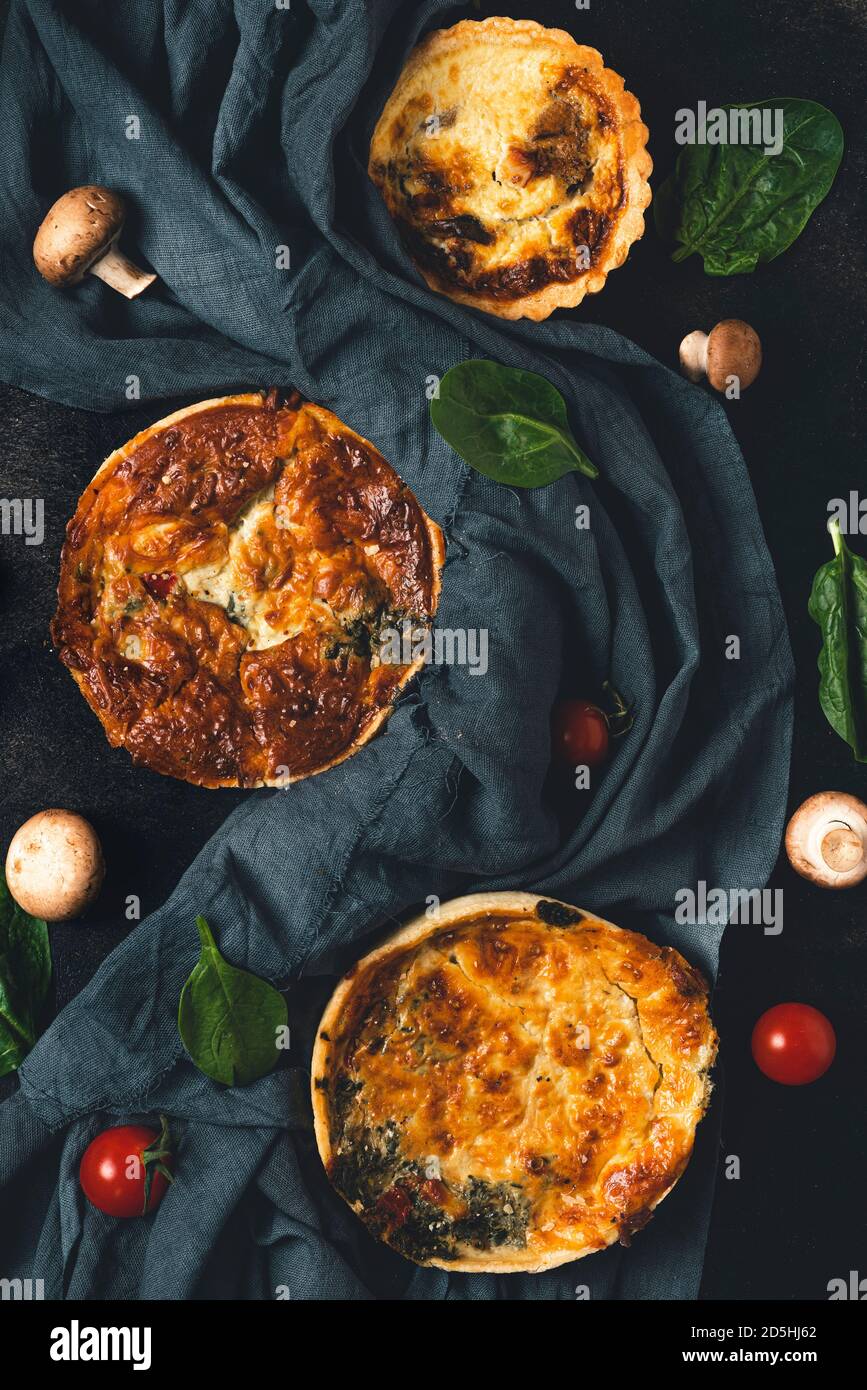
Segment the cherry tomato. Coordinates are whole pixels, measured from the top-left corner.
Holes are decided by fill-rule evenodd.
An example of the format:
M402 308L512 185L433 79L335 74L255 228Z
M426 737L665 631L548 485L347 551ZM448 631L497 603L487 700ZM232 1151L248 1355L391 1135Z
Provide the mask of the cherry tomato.
M609 728L607 716L599 707L585 700L568 699L560 702L555 706L552 719L552 750L556 760L572 768L583 765L594 767L606 762L609 746Z
M833 1028L826 1016L811 1006L798 1003L784 1003L773 1007L761 1015L754 1027L751 1041L753 1057L760 1070L771 1079L783 1085L800 1085L812 1082L822 1076L830 1067L836 1053L836 1036Z
M168 1187L173 1160L170 1152L167 1126L164 1120L162 1132L145 1126L131 1125L112 1128L104 1131L93 1140L82 1157L79 1176L82 1189L93 1206L111 1216L127 1218L139 1216L158 1207ZM146 1182L150 1188L145 1205Z

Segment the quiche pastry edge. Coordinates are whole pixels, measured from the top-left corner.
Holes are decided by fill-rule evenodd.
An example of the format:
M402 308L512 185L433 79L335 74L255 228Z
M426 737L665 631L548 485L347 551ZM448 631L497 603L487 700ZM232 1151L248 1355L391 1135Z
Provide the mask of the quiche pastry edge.
M430 288L456 301L507 319L545 320L556 308L575 308L587 294L601 291L610 271L623 264L633 243L644 235L644 212L652 197L648 179L654 165L646 147L649 133L640 116L640 104L617 73L604 66L600 52L578 42L564 30L549 29L535 21L493 17L483 21L463 20L449 29L431 31L410 54L381 113L371 141L368 171L400 231L407 206L386 174L393 151L393 131L402 113L402 104L428 66L451 52L458 53L466 46L480 47L499 45L523 50L527 45L542 44L559 55L564 72L579 70L592 74L597 105L615 113L621 198L618 207L601 220L610 224L600 257L575 278L556 280L511 298L460 285L445 266L441 274L435 266L425 264L424 229L406 223L402 237L419 235L419 244L407 247L417 269ZM500 268L513 269L506 258ZM416 91L409 101L422 100ZM481 240L480 234L472 234L470 240ZM454 242L447 255L455 254Z
M659 1073L654 1090L665 1085L664 1107L680 1104L678 1123L688 1137L679 1145L661 1141L659 1157L647 1162L648 1143L630 1165L628 1153L618 1169L616 1145L608 1162L608 1182L618 1214L603 1238L591 1222L583 1235L581 1224L558 1248L554 1234L554 1247L534 1251L508 1242L476 1247L477 1253L420 1258L407 1249L400 1251L416 1262L457 1272L536 1273L581 1258L620 1239L627 1244L630 1233L641 1228L684 1172L692 1152L696 1127L705 1111L712 1087L709 1075L716 1053L716 1035L706 1009L706 987L700 975L673 948L659 947L643 936L622 929L593 914L536 894L510 892L471 895L443 904L435 921L423 914L413 919L360 961L340 981L326 1007L318 1028L311 1061L311 1087L315 1135L320 1156L331 1181L339 1159L333 1148L332 1125L334 1106L330 1083L340 1081L344 1050L363 1029L356 1017L343 1029L341 1022L359 989L364 1000L365 982L392 957L413 962L425 940L484 919L485 914L507 914L517 924L535 918L539 904L548 904L552 914L562 913L578 931L600 934L623 954L626 981L632 980L629 950L635 951L657 982L642 1001L647 1018L638 1027L638 1043ZM363 1201L352 1201L336 1182L337 1191L368 1225ZM446 1110L441 1124L448 1128L448 1103L433 1090L434 1104ZM672 1040L676 1036L681 1051L686 1044L691 1054L687 1060L679 1055ZM395 1133L402 1133L401 1116L392 1117ZM413 1121L419 1112L419 1097L412 1096ZM525 1230L529 1230L534 1208L527 1207ZM389 1234L373 1231L390 1244ZM559 925L542 922L556 932ZM526 1202L522 1191L515 1202Z

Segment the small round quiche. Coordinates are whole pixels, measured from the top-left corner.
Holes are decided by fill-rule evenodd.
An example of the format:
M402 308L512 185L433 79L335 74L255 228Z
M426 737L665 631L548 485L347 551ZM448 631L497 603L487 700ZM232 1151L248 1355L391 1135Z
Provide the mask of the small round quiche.
M388 634L406 622L426 628L436 611L444 552L443 534L378 450L330 412L293 394L281 404L276 391L208 399L161 420L109 455L82 496L67 530L51 637L113 746L123 745L139 765L206 787L281 786L332 767L373 737L391 712L395 697L422 665L423 657L404 664L379 659Z
M322 1017L312 1056L312 1095L317 1146L332 1184L375 1235L418 1264L469 1272L541 1272L631 1238L680 1178L692 1153L695 1131L708 1103L717 1038L708 1014L706 982L676 951L561 902L520 891L463 896L407 924L342 978Z
M573 307L604 286L608 272L624 263L631 244L643 235L652 166L638 100L624 89L623 79L605 67L598 51L578 44L568 33L529 21L498 17L466 22L429 34L411 54L378 120L370 147L369 170L413 260L429 286L456 301L508 319L544 320L557 307Z

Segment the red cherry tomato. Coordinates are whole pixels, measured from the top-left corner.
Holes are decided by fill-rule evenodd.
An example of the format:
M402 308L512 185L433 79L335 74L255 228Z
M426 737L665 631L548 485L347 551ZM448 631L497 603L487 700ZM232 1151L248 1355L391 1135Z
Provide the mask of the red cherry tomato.
M785 1003L773 1007L761 1015L754 1027L751 1041L753 1057L760 1070L771 1079L783 1085L803 1085L814 1081L823 1075L831 1065L836 1051L836 1036L833 1028L826 1016L811 1006L798 1003Z
M552 752L557 761L572 768L583 765L594 767L606 762L609 746L609 729L607 717L601 709L588 701L569 699L558 703L554 709L552 720Z
M93 1206L111 1216L127 1218L143 1215L145 1211L146 1172L150 1168L150 1188L146 1209L149 1213L158 1207L167 1189L169 1180L163 1168L171 1172L172 1158L168 1148L168 1133L165 1124L162 1132L143 1126L132 1125L107 1129L93 1140L82 1157L79 1174L81 1187Z

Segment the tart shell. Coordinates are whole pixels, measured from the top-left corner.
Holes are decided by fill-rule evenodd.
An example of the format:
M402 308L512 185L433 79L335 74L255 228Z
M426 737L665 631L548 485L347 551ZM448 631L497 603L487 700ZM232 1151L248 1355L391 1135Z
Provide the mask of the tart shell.
M374 1234L415 1262L463 1272L542 1272L630 1238L671 1190L689 1162L698 1123L708 1103L717 1039L707 1011L707 985L680 954L574 907L524 892L468 895L441 906L435 919L419 915L356 965L339 983L321 1019L312 1057L312 1101L318 1150L332 1183ZM448 1240L466 1226L462 1204L481 1182L515 1222L515 1210L524 1210L523 1240L495 1231L492 1243ZM589 1020L589 1039L576 1035L582 1015Z
M67 528L51 637L113 746L125 746L139 765L207 787L283 786L341 763L374 737L390 714L394 701L424 660L384 667L371 657L380 627L405 617L427 626L437 608L444 551L443 535L378 450L331 413L293 394L282 404L274 392L236 394L199 402L159 420L108 456L85 491Z
M369 172L427 285L454 300L507 319L545 320L555 308L570 308L603 288L609 272L623 263L633 242L643 235L652 163L638 101L595 49L577 43L568 33L533 22L496 17L481 21L466 20L428 35L411 54L376 125L370 148ZM586 253L589 263L575 263L576 247Z

